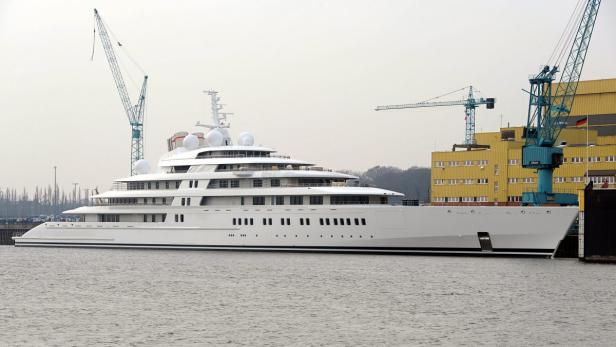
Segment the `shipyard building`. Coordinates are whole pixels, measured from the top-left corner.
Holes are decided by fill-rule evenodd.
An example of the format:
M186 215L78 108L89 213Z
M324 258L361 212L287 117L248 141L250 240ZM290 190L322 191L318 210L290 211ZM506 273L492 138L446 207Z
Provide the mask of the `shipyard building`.
M431 162L431 201L433 205L520 205L522 192L536 191L537 177L535 170L523 168L521 164L522 148L525 142L523 126L502 128L497 132L476 133L476 143L485 147L466 150L433 152ZM554 171L553 191L560 193L575 193L584 187L587 180L586 173L596 186L616 188L616 78L610 79L580 81L567 127L561 131L558 142L564 151L564 164Z

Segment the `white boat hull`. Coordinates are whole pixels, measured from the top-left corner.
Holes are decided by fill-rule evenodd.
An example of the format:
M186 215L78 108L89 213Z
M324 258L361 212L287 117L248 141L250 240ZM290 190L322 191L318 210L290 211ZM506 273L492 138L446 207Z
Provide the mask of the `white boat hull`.
M424 207L358 205L311 206L253 206L206 209L197 207L168 209L166 222L151 223L49 222L39 225L20 237L14 238L16 246L96 247L126 248L285 251L342 252L373 253L519 255L552 256L577 215L577 207ZM478 234L488 235L489 247L482 246ZM185 222L174 222L175 213L185 215ZM333 225L333 220L344 218L345 225ZM241 218L245 223L233 225L233 218ZM290 225L281 225L281 219L290 220ZM326 218L330 220L330 225L325 225ZM361 224L363 218L367 225Z

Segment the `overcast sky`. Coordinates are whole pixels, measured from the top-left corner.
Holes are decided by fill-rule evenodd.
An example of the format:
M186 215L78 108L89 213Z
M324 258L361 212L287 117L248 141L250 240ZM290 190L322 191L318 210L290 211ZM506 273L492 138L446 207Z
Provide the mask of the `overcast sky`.
M231 119L233 137L245 130L254 133L257 143L328 168L362 170L377 165L428 166L433 149L445 150L464 139L464 116L462 107L373 112L375 105L421 101L471 84L481 91L483 97L497 97L495 110L478 109L477 131L496 131L502 124L520 125L525 122L527 98L520 89L528 87L527 77L538 70L547 60L578 0L477 1L244 1L56 1L0 0L0 168L0 186L26 187L49 184L53 178L53 166L58 165L59 184L69 190L73 181L84 187L110 188L111 180L129 173L130 130L99 41L92 62L93 8L97 7L108 26L150 76L146 120L145 157L154 165L166 150L165 138L180 130L197 131L196 120L209 121L209 102L202 90L217 89L228 112L235 112ZM582 79L616 78L616 1L605 0L601 6ZM141 80L140 72L121 55L137 85ZM137 95L136 86L126 77L133 100Z

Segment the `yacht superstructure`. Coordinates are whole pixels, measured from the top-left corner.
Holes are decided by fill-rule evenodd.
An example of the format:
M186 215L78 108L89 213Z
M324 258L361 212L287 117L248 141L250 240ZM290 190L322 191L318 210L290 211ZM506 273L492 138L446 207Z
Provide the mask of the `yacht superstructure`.
M210 249L345 252L491 254L551 256L577 215L577 208L555 207L469 207L405 206L401 204L403 194L389 190L352 184L358 177L325 169L308 162L279 155L272 149L255 145L253 135L241 133L237 145L231 140L225 115L221 110L216 92L209 91L212 101L212 124L201 125L210 129L205 137L187 133L181 140L181 146L172 149L158 162L158 173L150 173L146 162L137 162L136 167L137 175L115 180L111 190L94 196L90 204L64 213L80 216L80 222L47 222L14 239L16 246L107 247L119 248Z

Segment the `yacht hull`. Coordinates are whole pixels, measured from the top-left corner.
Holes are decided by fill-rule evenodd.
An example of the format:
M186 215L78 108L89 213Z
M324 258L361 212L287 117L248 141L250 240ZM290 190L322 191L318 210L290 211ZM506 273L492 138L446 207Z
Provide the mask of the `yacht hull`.
M424 206L420 207L359 205L322 206L303 205L299 206L244 206L212 209L197 207L167 209L166 222L113 223L105 222L49 222L39 225L20 237L14 238L16 246L133 248L157 249L281 251L359 253L424 254L508 255L549 257L553 254L576 218L578 210L573 207L508 207ZM184 215L185 222L175 222L175 214ZM124 208L124 214L136 211Z

